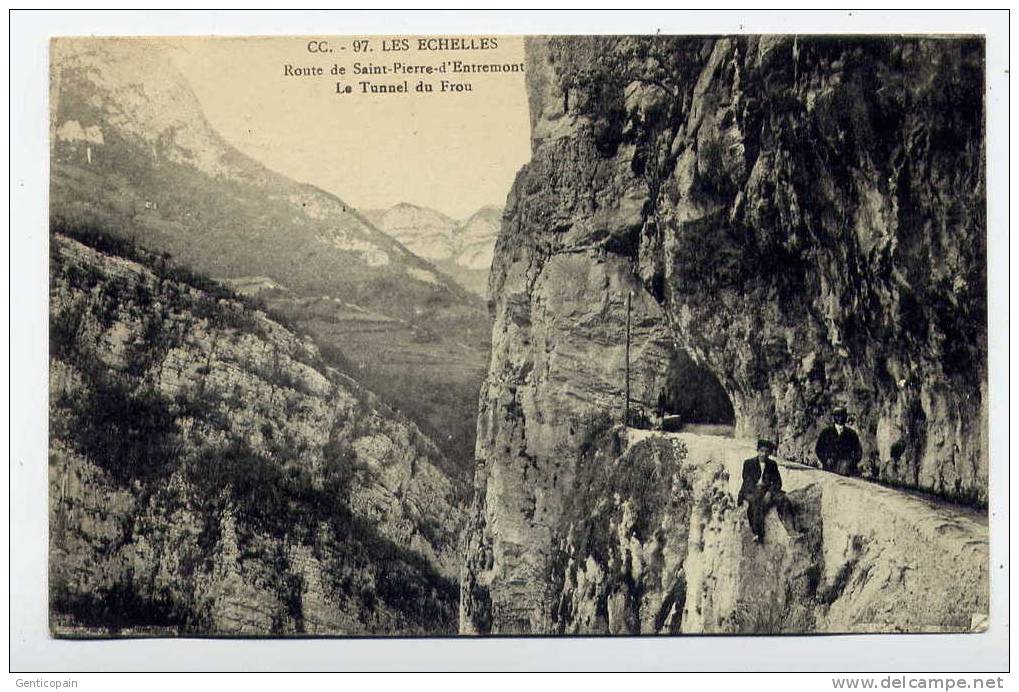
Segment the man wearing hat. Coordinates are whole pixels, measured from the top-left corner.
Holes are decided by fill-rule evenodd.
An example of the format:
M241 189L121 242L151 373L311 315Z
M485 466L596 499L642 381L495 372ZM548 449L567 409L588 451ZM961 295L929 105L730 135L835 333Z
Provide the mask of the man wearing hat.
M862 450L857 433L847 426L848 418L847 410L840 406L833 409L833 425L823 430L818 439L815 450L818 459L823 469L846 476L854 476L859 475L858 465L862 457Z
M747 516L755 541L759 543L763 542L765 518L770 508L776 506L781 512L785 507L786 499L782 490L782 480L777 464L769 455L775 451L775 443L767 439L759 439L757 445L757 456L743 461L742 482L738 497L738 504L747 503Z

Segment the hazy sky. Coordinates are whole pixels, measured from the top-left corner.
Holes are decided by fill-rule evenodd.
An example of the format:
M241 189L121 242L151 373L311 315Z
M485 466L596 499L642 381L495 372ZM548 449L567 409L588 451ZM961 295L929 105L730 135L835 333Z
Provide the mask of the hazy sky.
M412 93L418 78L412 75L352 76L353 62L390 66L394 61L437 65L445 60L492 63L522 63L524 49L520 37L499 37L496 50L382 52L381 38L372 36L372 52L354 54L351 39L339 37L271 38L189 39L177 42L174 60L193 87L211 124L232 144L269 167L302 182L314 184L363 209L387 207L402 201L431 207L461 219L485 204L503 205L516 172L529 158L529 122L523 74L446 75L452 81L472 81L472 93ZM411 94L336 95L336 80L355 87L362 78L390 84L408 81ZM285 64L297 67L320 66L328 73L320 77L284 76ZM310 38L328 39L333 54L313 55L306 50ZM328 72L334 63L348 68L347 76L332 77ZM439 76L425 77L437 85Z

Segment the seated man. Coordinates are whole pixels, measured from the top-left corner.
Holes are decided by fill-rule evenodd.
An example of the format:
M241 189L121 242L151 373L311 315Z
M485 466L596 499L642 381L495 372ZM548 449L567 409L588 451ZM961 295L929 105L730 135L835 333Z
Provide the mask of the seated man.
M854 476L859 475L859 463L862 457L862 450L858 436L855 431L847 426L848 416L847 410L843 407L838 407L833 410L833 425L823 430L817 441L815 451L821 466L824 470L847 476Z
M775 445L771 440L761 439L757 445L757 456L743 461L742 482L738 497L738 504L747 503L747 516L755 541L759 543L763 542L765 518L770 508L774 506L781 512L786 512L788 502L782 490L782 480L777 464L769 455L775 450Z

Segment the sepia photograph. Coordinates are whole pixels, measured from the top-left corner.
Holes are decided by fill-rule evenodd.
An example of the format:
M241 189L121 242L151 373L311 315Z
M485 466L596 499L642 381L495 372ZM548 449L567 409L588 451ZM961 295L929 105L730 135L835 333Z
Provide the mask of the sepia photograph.
M290 652L251 665L274 668L326 651L345 651L341 667L360 669L355 647L417 642L454 659L393 658L391 669L461 667L557 668L519 652L586 641L590 658L647 647L621 669L667 666L671 656L736 646L763 657L778 635L798 635L775 646L891 646L904 635L937 635L964 648L1006 628L1007 530L1007 438L996 410L1007 409L1006 299L1001 292L1001 182L989 156L1003 124L996 107L1000 46L963 22L955 31L889 29L776 31L762 20L719 32L667 21L664 29L564 27L461 30L449 12L444 32L395 23L387 33L337 21L262 32L231 12L217 31L50 31L39 44L48 161L33 162L41 170L39 288L40 425L39 457L12 456L12 506L37 505L43 524L23 538L38 553L39 630L67 662L112 639L127 652L202 640L252 640ZM177 659L151 652L129 668L178 669ZM19 482L26 463L39 472L39 490ZM495 650L462 649L488 639Z
M57 38L51 44L50 333L50 601L52 633L68 637L172 635L537 635L981 631L988 619L985 213L983 42L979 37L659 36L223 39ZM314 151L302 114L344 108L344 120L314 122L332 148Z

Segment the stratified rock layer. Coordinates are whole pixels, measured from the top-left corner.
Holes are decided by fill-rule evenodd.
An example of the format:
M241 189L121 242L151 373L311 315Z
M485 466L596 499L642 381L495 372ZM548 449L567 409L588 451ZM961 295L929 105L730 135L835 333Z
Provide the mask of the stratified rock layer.
M862 440L866 476L980 506L987 498L985 252L983 134L983 45L979 40L883 39L607 37L532 39L527 48L532 126L532 161L519 173L508 201L493 267L493 354L479 414L476 492L461 593L461 629L466 632L772 629L760 614L732 615L736 596L725 606L662 613L633 608L633 601L673 593L676 561L641 592L610 590L602 607L575 589L599 590L607 564L569 568L565 592L559 568L576 478L599 479L586 465L592 441L623 413L625 294L632 293L631 392L638 412L652 408L674 349L680 347L717 377L733 404L737 436L778 435L781 457L810 462L813 444L833 405L846 405ZM934 551L910 556L910 538L924 522L924 511L904 512L879 540L890 577L910 584L896 610L816 593L817 583L796 587L789 598L803 610L798 628L827 630L966 628L983 607L978 597L963 605L939 585ZM820 483L818 490L804 490L830 550L829 534L870 535L856 506L886 493L905 502L908 495L867 483L843 510L839 493ZM703 574L716 601L765 568L736 558L739 539L729 525ZM986 602L986 552L964 560L965 540L944 558L963 560L976 591ZM773 557L786 581L801 567L819 567L793 554ZM894 590L871 569L858 588L881 599ZM732 498L719 496L706 505L716 513ZM816 597L831 601L821 611L806 604ZM591 497L580 513L596 511Z

